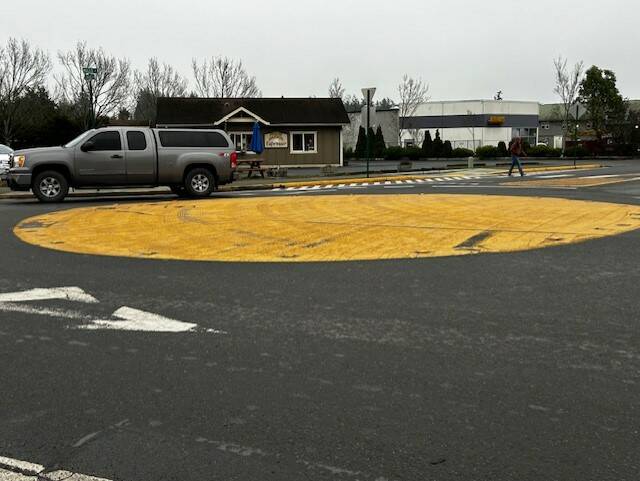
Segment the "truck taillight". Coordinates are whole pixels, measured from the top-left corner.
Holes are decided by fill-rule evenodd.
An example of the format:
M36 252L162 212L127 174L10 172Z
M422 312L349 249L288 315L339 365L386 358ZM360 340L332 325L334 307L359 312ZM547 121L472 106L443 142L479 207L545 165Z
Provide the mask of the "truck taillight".
M237 159L238 161L238 156L236 152L232 152L230 155L230 164L232 169L236 169L238 164Z

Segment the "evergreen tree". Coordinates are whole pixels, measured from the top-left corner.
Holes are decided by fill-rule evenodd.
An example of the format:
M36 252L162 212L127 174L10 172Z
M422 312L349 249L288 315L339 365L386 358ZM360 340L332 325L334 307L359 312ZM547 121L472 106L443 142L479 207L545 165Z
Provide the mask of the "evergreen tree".
M428 158L432 157L433 153L433 142L430 131L426 129L424 140L422 145L423 157Z
M355 153L356 158L364 158L366 155L366 132L365 128L361 126L359 129L359 132L356 146Z
M442 157L449 158L451 158L453 150L451 142L448 140L444 142L443 147L442 153Z
M386 149L386 145L384 137L381 126L379 125L376 131L374 145L374 155L376 158L380 158L384 157L384 154Z
M432 157L433 157L437 158L442 157L444 145L442 139L441 139L439 130L436 131L435 139L433 140L432 151Z
M368 136L369 148L368 152L370 157L373 158L375 153L374 149L375 145L375 132L373 128L374 127L369 127L368 132ZM365 154L365 158L367 154L367 152L366 151Z

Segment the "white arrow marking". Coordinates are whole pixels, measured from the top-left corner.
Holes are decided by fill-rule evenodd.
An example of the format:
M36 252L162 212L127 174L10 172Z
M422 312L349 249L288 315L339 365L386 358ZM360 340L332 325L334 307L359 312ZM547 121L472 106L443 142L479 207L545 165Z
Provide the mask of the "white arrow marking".
M50 300L65 300L90 304L100 303L97 299L87 293L83 290L77 287L63 287L61 288L39 288L20 292L0 294L0 303L8 303Z
M155 314L126 307L122 307L115 312L113 316L122 320L101 320L93 321L90 325L81 326L82 329L97 330L102 329L132 331L147 332L159 332L176 333L192 331L198 328L197 324L183 322L168 318Z
M5 303L0 303L0 312L10 312L46 316L56 318L62 318L80 320L85 320L88 316L82 314L78 312L57 309L41 308L35 308L19 304Z

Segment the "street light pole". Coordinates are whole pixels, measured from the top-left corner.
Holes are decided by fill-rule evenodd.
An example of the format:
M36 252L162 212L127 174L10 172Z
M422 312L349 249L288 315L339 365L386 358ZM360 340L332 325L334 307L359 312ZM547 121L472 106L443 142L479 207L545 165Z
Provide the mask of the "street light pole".
M578 131L579 123L578 125L579 119L579 105L580 104L576 103L576 113L575 134L575 146L577 147L578 145ZM574 168L578 167L577 166L577 157L578 156L574 155ZM577 150L576 148L576 152L573 154L577 154Z
M89 122L89 127L93 129L95 126L95 110L94 101L93 82L97 79L98 69L95 67L84 67L83 70L85 81L87 82L89 91L89 103L90 108L89 113L90 117Z

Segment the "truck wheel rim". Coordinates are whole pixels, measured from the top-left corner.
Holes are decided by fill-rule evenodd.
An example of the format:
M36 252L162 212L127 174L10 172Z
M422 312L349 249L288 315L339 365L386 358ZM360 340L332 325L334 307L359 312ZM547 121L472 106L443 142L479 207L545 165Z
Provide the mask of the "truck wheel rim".
M206 176L202 174L198 174L193 177L191 183L193 190L199 193L206 192L209 188L209 184L210 186L209 180Z
M48 198L52 198L57 196L61 192L61 187L60 182L56 179L52 177L47 177L41 181L40 186L40 190L43 195Z

